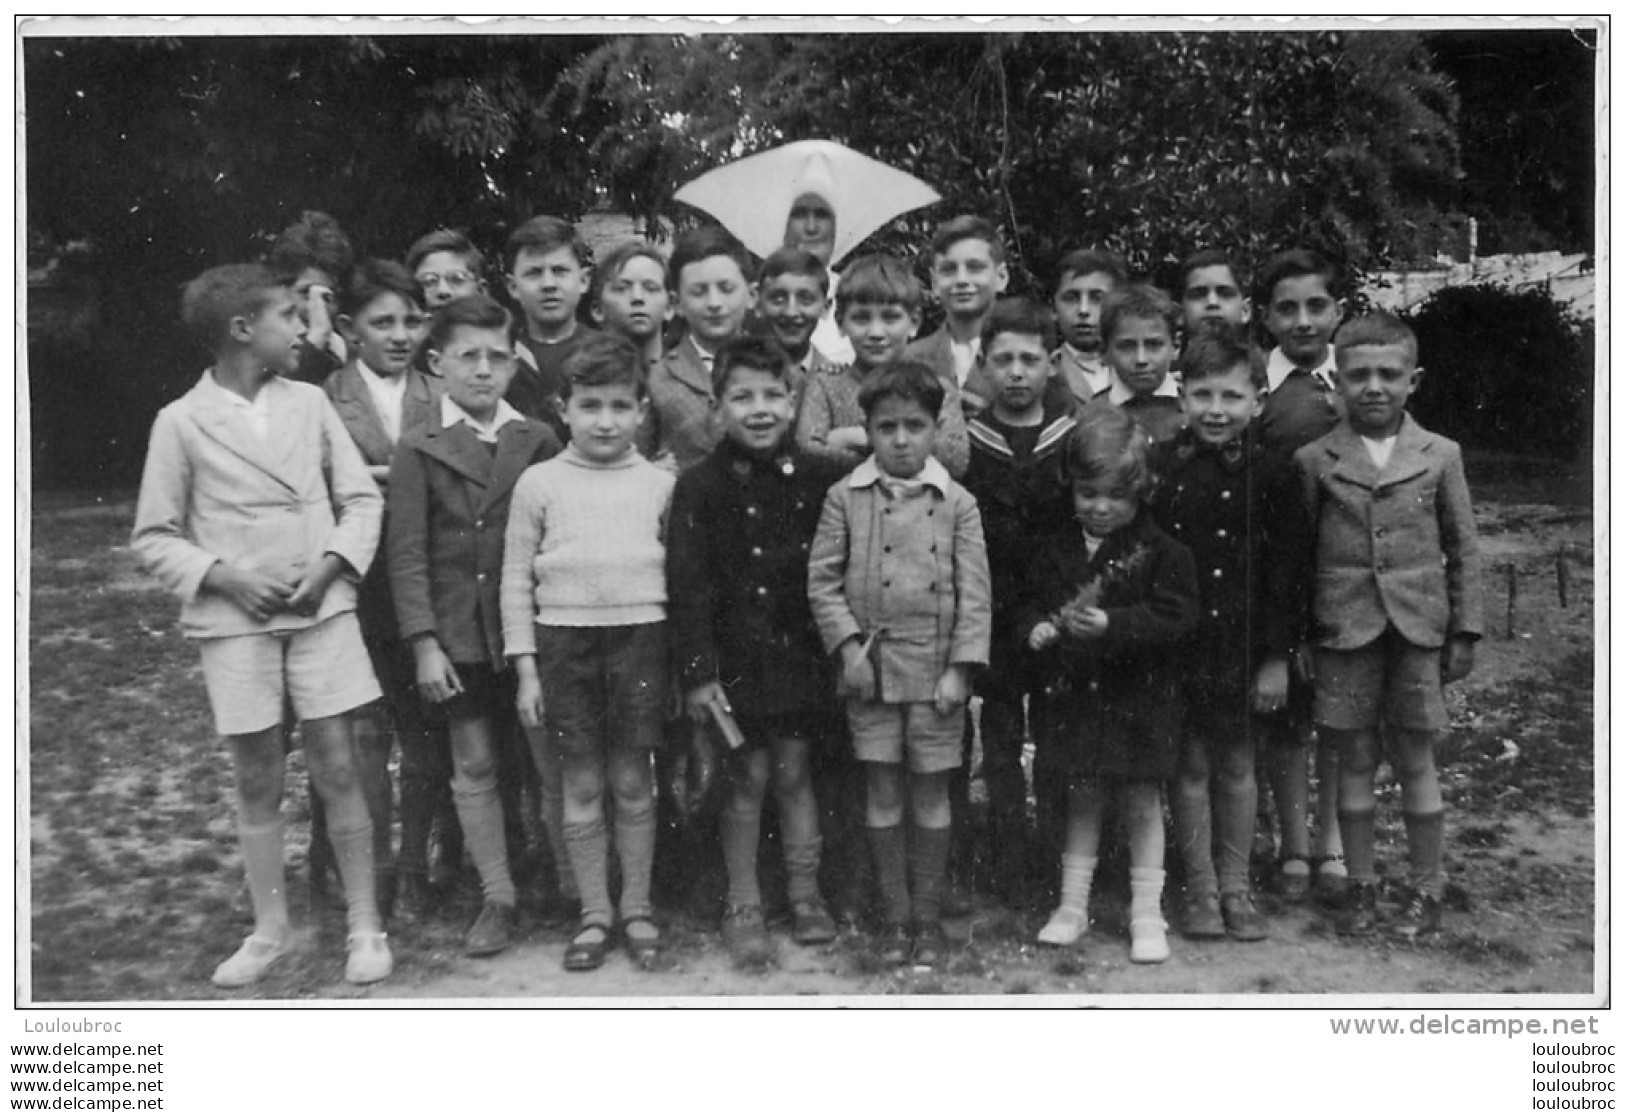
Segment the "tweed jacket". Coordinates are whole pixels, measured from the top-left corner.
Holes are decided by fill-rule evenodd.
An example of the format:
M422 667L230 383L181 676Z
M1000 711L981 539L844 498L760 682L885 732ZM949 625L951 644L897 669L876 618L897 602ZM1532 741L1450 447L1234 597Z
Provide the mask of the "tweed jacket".
M680 473L705 459L721 440L721 424L716 412L710 371L690 338L686 337L663 355L660 362L650 368L648 386L651 405L637 440L640 453L654 461L663 453L670 452Z
M1390 624L1408 641L1421 648L1441 648L1449 637L1480 637L1484 630L1478 540L1459 447L1449 439L1429 432L1406 414L1385 467L1379 473L1361 439L1346 422L1296 453L1307 506L1315 527L1317 565L1312 610L1315 646L1337 650L1355 649L1376 640Z
M387 435L366 382L353 362L323 382L324 389L368 467L389 466L396 446ZM357 611L366 638L390 641L396 639L396 617L389 585L387 559L376 559L360 584ZM401 436L428 427L439 419L442 383L414 369L407 369L401 417Z
M1093 380L1086 373L1084 363L1064 344L1052 351L1050 358L1051 379L1061 383L1079 406L1087 404L1101 394L1109 391L1115 379L1113 372L1098 358L1088 361L1088 371L1094 375Z
M931 702L938 679L950 664L986 665L991 632L991 593L981 521L974 497L948 475L937 460L929 460L921 477L926 481L912 496L894 496L886 487L872 457L828 490L810 554L807 592L825 650L832 653L850 638L874 639L871 655L879 682L879 700L886 703Z
M1102 637L1082 641L1067 636L1038 653L1038 671L1044 678L1048 741L1071 770L1084 775L1160 780L1174 774L1183 715L1184 643L1196 624L1198 603L1195 569L1189 549L1160 530L1143 509L1132 523L1106 537L1091 559L1080 528L1065 530L1040 547L1027 580L1028 590L1016 619L1016 632L1024 643L1038 624L1049 619L1084 587L1097 584L1098 596L1093 604L1106 613L1109 622Z
M837 462L847 468L855 466L851 454L828 447L828 435L833 429L866 425L859 398L864 379L856 364L847 366L829 366L824 372L808 376L796 424L795 442L802 451ZM943 380L946 389L934 453L953 478L962 477L969 462L969 446L958 387L951 375Z
M355 582L367 571L378 545L383 500L338 416L319 388L274 377L260 388L269 410L269 433L263 440L207 373L192 390L160 411L153 425L132 535L132 548L159 582L182 600L181 625L187 637L210 638L301 629L356 607ZM284 613L260 623L223 594L199 590L215 561L268 572L294 584L329 551L339 556L351 570L331 584L313 618Z
M710 457L678 478L673 496L667 551L668 614L671 644L680 683L686 690L711 681L721 681L737 714L754 719L790 714L817 715L833 708L830 670L813 619L806 588L809 554L826 493L842 473L837 465L787 448L769 460L752 456L726 437Z
M1307 630L1309 584L1313 575L1312 536L1298 474L1289 460L1246 435L1218 449L1200 442L1189 428L1170 441L1153 447L1150 459L1159 481L1150 503L1153 518L1166 533L1192 549L1199 587L1200 615L1191 645L1189 680L1204 696L1247 699L1258 668L1267 655L1287 656L1301 646Z
M525 469L558 453L562 449L552 430L529 418L504 425L499 431L494 455L466 424L424 428L402 437L393 460L388 487L389 520L386 540L390 581L401 639L408 640L427 634L434 635L451 661L504 667L499 593L507 517L513 487Z

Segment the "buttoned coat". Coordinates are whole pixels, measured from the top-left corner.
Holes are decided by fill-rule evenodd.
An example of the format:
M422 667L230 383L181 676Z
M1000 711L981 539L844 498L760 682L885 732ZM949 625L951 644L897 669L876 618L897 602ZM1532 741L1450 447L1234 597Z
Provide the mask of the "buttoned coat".
M1150 464L1160 480L1149 506L1160 528L1192 550L1199 589L1200 615L1190 646L1190 692L1247 704L1255 674L1267 655L1286 656L1300 647L1307 632L1309 584L1313 573L1311 528L1298 475L1291 462L1247 434L1221 447L1206 446L1187 428L1169 442L1153 447Z
M202 382L159 412L150 435L131 547L152 575L182 600L181 625L187 637L208 638L301 629L356 607L355 581L367 571L378 545L383 500L336 412L318 387L272 377L260 389L269 411L269 434L262 438L205 372ZM203 580L215 562L264 571L294 585L328 552L338 555L350 569L331 584L313 618L282 612L261 623L222 593L200 591Z
M770 459L752 456L726 437L711 456L676 480L667 542L668 622L679 682L686 690L714 680L722 684L737 716L753 719L787 716L816 717L834 709L832 677L812 615L806 587L810 549L826 493L841 474L839 467L788 448Z
M648 386L651 405L638 438L639 448L647 458L654 460L663 453L670 452L679 471L685 471L707 457L721 440L721 425L715 409L711 374L691 340L685 338L669 351L650 369Z
M400 636L404 641L432 633L452 662L504 666L499 594L507 517L513 487L525 469L558 453L562 448L551 430L529 418L502 425L493 453L465 423L421 429L401 439L393 459L388 486L389 516L387 538L388 565Z
M364 377L352 362L327 379L322 386L368 467L389 467L397 444L388 437ZM357 611L365 636L393 641L396 635L396 617L389 585L387 559L376 559L360 584ZM442 383L415 369L407 369L400 424L401 437L439 421Z
M1410 643L1422 648L1440 648L1451 636L1481 637L1483 621L1478 540L1459 447L1455 442L1426 430L1407 414L1403 419L1386 466L1379 472L1362 440L1346 422L1297 453L1307 508L1315 523L1316 571L1312 611L1315 646L1337 650L1355 649L1375 641L1390 624Z
M1029 590L1017 619L1017 632L1024 642L1040 622L1047 621L1089 583L1101 584L1095 605L1107 614L1107 628L1099 638L1080 640L1063 634L1059 641L1035 654L1044 683L1046 739L1066 766L1079 775L1148 780L1167 778L1175 773L1182 718L1183 647L1196 622L1198 597L1191 551L1161 531L1143 509L1133 522L1106 537L1091 560L1081 529L1069 529L1040 546L1027 581Z
M936 460L926 464L930 479L914 497L896 497L886 489L871 458L831 488L825 498L810 557L807 592L826 652L834 652L849 638L874 639L872 655L879 681L879 700L888 703L928 702L934 699L937 681L949 665L987 665L991 630L991 591L981 519L973 496L949 476Z

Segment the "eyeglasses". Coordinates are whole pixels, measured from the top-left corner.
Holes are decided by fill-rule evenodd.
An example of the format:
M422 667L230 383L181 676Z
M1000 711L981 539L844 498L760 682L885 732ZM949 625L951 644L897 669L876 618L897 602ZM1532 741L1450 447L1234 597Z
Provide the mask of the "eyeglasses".
M449 288L454 288L471 284L476 281L476 276L466 270L455 270L443 273L425 273L416 276L417 284L426 291L443 285Z

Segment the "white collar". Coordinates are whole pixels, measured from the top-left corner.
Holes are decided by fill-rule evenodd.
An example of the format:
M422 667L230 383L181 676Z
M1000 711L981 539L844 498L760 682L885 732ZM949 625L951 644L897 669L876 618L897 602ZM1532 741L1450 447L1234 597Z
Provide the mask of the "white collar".
M1109 399L1111 404L1120 406L1137 395L1119 380L1114 371L1109 389ZM1152 397L1169 397L1177 399L1180 397L1180 389L1172 374L1168 374L1153 392Z
M945 496L948 494L951 478L942 463L933 456L928 458L916 480L932 487ZM872 454L851 473L849 484L853 490L878 484L883 478L889 478L880 471Z
M375 391L398 392L404 392L408 370L398 375L387 377L379 374L366 365L364 361L358 358L353 362L368 387Z
M449 429L460 423L468 425L482 441L495 442L500 429L511 422L524 420L522 415L503 399L499 399L492 421L484 426L447 394L441 394L441 428Z
M1269 354L1266 371L1268 380L1268 390L1273 393L1294 370L1299 369L1284 353L1278 345ZM1331 388L1335 388L1335 347L1328 345L1327 357L1323 363L1308 372Z

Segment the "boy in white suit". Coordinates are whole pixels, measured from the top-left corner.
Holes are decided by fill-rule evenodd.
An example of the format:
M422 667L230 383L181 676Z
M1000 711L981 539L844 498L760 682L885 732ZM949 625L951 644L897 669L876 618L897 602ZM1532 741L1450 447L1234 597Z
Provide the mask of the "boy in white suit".
M270 270L256 265L230 265L209 270L188 284L182 297L182 320L215 351L215 363L186 395L162 409L153 425L131 544L150 572L182 599L181 628L200 643L204 676L217 729L232 752L237 792L239 838L254 908L255 930L212 975L216 986L239 987L256 982L289 948L292 933L286 903L280 806L285 760L281 729L285 700L295 708L315 788L328 806L331 839L347 899L349 938L346 980L364 984L388 977L393 965L375 899L371 824L355 767L350 712L380 697L355 616L356 585L377 548L383 502L341 420L320 389L281 378L295 368L303 327L294 295Z

